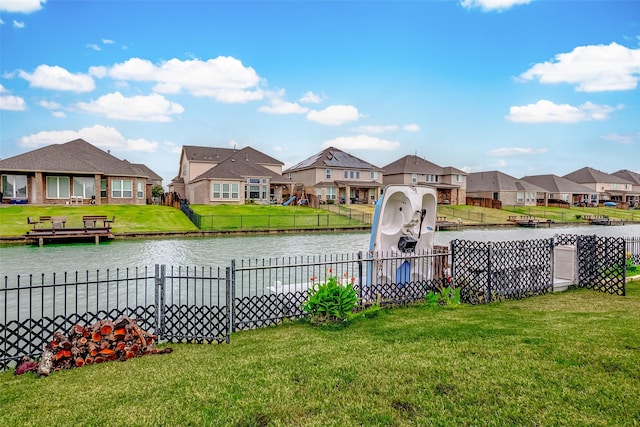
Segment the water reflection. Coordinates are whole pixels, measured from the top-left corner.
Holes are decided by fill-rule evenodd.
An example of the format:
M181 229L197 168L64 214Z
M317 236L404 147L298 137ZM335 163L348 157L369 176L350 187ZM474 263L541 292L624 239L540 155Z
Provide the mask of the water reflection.
M66 272L126 269L152 267L156 264L166 264L170 266L206 266L227 267L231 260L292 257L302 255L348 254L367 250L370 236L368 232L352 233L294 234L151 240L119 240L97 245L84 243L78 244L55 244L42 247L23 245L0 247L0 277L8 276L11 283L18 274L23 276ZM600 236L640 236L640 224L623 226L594 226L538 228L518 228L468 229L457 231L444 231L435 233L435 244L446 245L452 240L457 239L484 241L520 240L548 238L558 234L596 234Z

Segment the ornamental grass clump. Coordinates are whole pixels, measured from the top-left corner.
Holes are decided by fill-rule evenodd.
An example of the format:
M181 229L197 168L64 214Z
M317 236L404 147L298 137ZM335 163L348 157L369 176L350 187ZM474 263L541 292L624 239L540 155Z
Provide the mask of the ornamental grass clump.
M310 314L310 320L312 324L319 325L328 325L345 324L351 314L356 306L358 300L356 292L353 287L353 279L348 283L342 284L336 277L332 276L327 279L326 283L316 284L310 289L307 301L303 303L302 307L304 311Z

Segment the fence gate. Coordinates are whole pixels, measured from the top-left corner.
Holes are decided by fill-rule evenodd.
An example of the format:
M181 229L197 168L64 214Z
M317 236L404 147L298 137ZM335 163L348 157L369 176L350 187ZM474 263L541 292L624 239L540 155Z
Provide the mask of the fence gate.
M159 338L172 342L229 342L230 328L230 267L225 268L223 275L221 268L171 267L168 272L165 265L156 265L156 307L158 307L156 319L156 332Z
M626 295L626 269L625 265L626 257L626 243L624 238L600 237L592 235L589 236L577 236L578 286L584 288L622 296Z
M457 240L451 241L453 274L456 286L460 287L461 301L466 303L477 304L488 303L495 300L518 299L553 291L553 239L543 239L541 240L498 242L480 242Z

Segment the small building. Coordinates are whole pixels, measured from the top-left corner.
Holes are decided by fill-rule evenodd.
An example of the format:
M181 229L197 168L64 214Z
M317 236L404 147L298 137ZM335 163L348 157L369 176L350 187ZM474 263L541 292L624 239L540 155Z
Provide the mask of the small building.
M588 187L597 192L599 201L601 202L612 201L620 204L625 203L628 196L633 196L633 182L619 176L609 174L589 167L585 167L563 176L570 180Z
M193 204L243 204L247 202L263 204L274 203L282 203L283 195L290 192L290 181L282 177L282 168L284 163L250 147L245 147L241 149L233 149L214 147L192 146L183 146L180 159L180 173L169 185L169 191L177 193Z
M121 160L80 138L66 143L50 145L16 156L0 160L0 166L2 203L59 204L145 204L151 199L151 189L154 184L161 183L161 178L145 165L132 164L125 160Z
M544 189L547 193L546 198L538 200L538 204L543 206L556 205L565 205L568 207L572 205L598 205L598 193L592 189L583 185L574 182L566 178L551 174L526 176L520 180L528 182Z
M423 185L435 188L437 192L437 200L438 204L450 204L457 205L466 203L466 181L467 173L453 167L442 167L426 160L415 155L407 155L383 167L384 171L383 178L383 185L397 184L414 185Z
M499 171L471 172L467 177L467 197L500 201L502 205L521 206L537 206L537 198L546 198L546 190L534 184L516 178Z
M296 191L302 192L307 196L317 197L318 203L344 203L349 204L356 203L369 204L374 203L379 199L383 185L383 170L378 167L336 148L329 147L284 171L284 175L292 182L296 184Z

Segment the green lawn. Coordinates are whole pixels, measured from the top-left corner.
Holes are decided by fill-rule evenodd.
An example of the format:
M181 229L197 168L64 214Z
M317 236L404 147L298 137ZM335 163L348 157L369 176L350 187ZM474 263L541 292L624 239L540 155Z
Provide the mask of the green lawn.
M640 417L640 282L632 283L625 298L579 290L481 306L460 306L456 308L400 308L381 312L377 317L357 319L343 330L323 330L301 322L234 334L229 345L172 344L174 353L90 366L55 373L45 379L30 374L15 377L11 371L0 373L0 426L84 425L183 426L191 425L232 426L408 426L425 425L452 426L475 425L500 426L634 426Z
M106 215L110 217L116 216L112 227L114 232L126 232L197 231L197 229L181 211L167 206L143 205L138 206L132 205L113 205L59 206L13 205L0 207L0 236L16 236L25 234L32 227L27 222L27 217L52 216L67 216L67 227L82 227L82 215Z
M343 215L325 210L301 206L259 205L190 205L191 209L202 217L201 229L227 230L240 229L262 229L315 228L361 226L368 226L363 220L362 214L356 212L354 216Z

